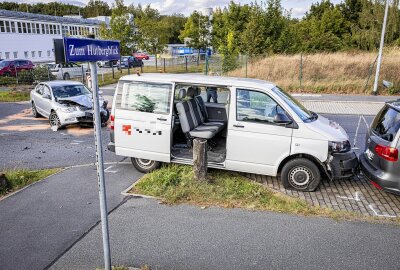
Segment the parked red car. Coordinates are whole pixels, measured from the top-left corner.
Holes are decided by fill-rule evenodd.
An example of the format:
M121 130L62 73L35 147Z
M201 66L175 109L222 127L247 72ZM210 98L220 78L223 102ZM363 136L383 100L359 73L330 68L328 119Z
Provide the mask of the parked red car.
M137 53L133 53L133 56L139 60L149 60L149 55L145 53L139 52L135 52Z
M18 60L4 60L0 62L0 76L16 76L17 73L22 71L25 70L31 70L35 67L33 63L29 60L22 60L16 59Z

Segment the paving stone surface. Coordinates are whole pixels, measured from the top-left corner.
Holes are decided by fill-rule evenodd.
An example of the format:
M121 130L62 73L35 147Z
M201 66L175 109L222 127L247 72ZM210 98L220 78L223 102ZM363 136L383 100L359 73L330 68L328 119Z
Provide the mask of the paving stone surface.
M370 102L348 101L332 101L310 100L301 101L306 108L317 113L330 114L349 115L347 114L356 115L376 115L380 110L384 104L383 102Z
M285 189L281 183L280 179L276 177L252 174L246 174L247 177L255 181L263 184L273 190L283 193L287 195L305 200L311 205L330 208L336 210L341 210L351 212L357 212L369 216L381 216L391 218L400 217L400 196L388 193L378 189L372 185L369 181L362 176L358 178L331 181L324 179L321 183L320 187L314 192L304 192Z

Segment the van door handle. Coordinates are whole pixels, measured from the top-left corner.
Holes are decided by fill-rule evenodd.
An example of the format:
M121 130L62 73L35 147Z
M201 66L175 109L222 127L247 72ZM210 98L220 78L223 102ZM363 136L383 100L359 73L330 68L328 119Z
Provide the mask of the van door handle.
M162 121L167 121L167 119L160 117L158 118L157 119L157 120Z
M244 128L244 125L236 124L234 124L233 127L240 128Z

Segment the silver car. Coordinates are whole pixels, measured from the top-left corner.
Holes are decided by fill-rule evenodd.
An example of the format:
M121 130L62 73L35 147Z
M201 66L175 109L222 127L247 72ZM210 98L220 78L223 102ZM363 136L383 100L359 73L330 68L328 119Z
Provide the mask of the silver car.
M78 123L83 124L93 124L92 93L86 86L81 83L72 81L51 81L39 83L30 94L31 99L32 113L34 117L38 117L41 115L49 119L50 127L57 129L69 124L74 124ZM100 115L102 124L107 123L109 116L109 111L107 108L107 103L102 96L99 96L99 101L101 109Z

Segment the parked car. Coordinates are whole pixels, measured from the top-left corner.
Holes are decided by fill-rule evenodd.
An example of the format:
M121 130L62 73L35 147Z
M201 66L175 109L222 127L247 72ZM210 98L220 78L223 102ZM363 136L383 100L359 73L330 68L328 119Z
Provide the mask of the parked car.
M52 74L55 75L58 80L68 80L72 78L78 78L83 76L83 70L81 65L74 63L65 63L61 64L51 63L47 65L49 69Z
M117 65L118 69L138 67L142 67L144 66L143 61L136 58L132 56L125 56L121 57L121 60L118 60Z
M116 66L118 61L116 60L110 60L108 61L98 61L97 63L99 67L103 67L103 68L107 67L111 67Z
M280 175L283 187L305 191L314 191L325 174L330 180L353 177L358 170L358 157L351 148L348 135L338 124L308 110L296 100L273 83L260 80L251 79L181 74L143 74L125 76L120 79L115 93L111 115L111 131L108 149L119 155L130 157L134 166L141 172L147 172L157 169L161 162L185 164L193 164L192 141L198 138L206 140L210 148L208 152L208 167L222 169L275 176ZM218 103L209 103L204 101L207 88L217 88L219 101L224 96L225 101Z
M92 92L82 83L71 81L50 81L39 83L30 94L30 98L32 109L32 113L34 117L44 116L49 119L50 126L58 129L66 125L78 123L83 124L93 124ZM109 118L109 111L107 108L107 103L100 94L99 101L101 108L101 121L103 124L107 122Z
M22 71L25 70L33 70L35 66L30 60L24 60L19 59L15 60L4 60L0 62L0 76L16 76L17 73Z
M133 53L133 56L140 60L149 60L149 55L143 52L135 52L137 53Z
M396 101L387 102L375 118L366 136L366 143L365 152L360 155L360 161L361 169L364 174L377 188L400 195L400 163L399 159L400 145L400 99Z

